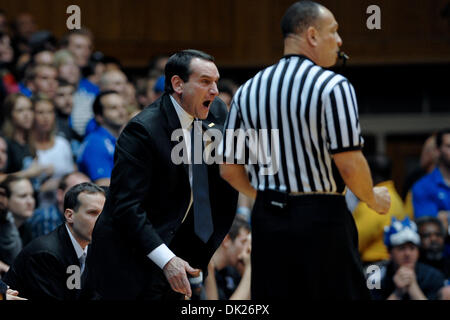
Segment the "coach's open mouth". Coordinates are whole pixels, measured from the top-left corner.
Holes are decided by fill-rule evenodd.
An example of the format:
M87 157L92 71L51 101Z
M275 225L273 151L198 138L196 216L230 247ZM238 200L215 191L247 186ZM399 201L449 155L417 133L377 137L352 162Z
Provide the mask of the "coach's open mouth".
M209 108L211 101L212 100L207 100L203 102L204 107Z

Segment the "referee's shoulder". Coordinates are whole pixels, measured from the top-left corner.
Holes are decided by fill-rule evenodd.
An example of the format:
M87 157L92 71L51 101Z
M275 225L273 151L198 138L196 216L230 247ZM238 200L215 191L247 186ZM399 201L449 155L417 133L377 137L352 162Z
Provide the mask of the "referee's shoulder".
M323 72L322 77L320 77L324 80L320 82L316 80L315 86L321 87L325 82L327 84L326 85L323 89L322 94L327 94L331 91L334 90L335 87L340 85L344 83L348 84L349 87L353 87L350 81L344 76L331 70L327 69L321 67L316 65L316 67L320 68Z

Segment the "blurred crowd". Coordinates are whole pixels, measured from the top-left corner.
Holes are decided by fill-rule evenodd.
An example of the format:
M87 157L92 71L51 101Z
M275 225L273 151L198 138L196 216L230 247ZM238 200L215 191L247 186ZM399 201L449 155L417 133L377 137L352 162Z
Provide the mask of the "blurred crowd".
M151 60L144 77L132 77L126 73L119 60L95 50L95 36L86 28L70 31L58 40L50 31L39 30L31 14L23 13L11 18L0 8L0 279L9 269L20 252L34 239L50 233L66 221L64 213L64 199L67 192L76 185L90 181L100 186L108 186L112 168L115 143L122 129L130 119L161 96L164 91L164 67L169 55L158 55ZM399 195L392 180L390 160L384 155L368 156L374 184L388 187L393 202L388 215L380 216L348 192L346 198L359 232L359 249L365 268L372 270L371 266L378 266L381 271L380 287L372 290L375 299L450 299L449 279L450 275L450 130L444 130L431 136L425 143L421 158L421 166L406 179L404 194ZM192 283L194 295L193 299L250 299L250 247L251 239L250 214L253 203L247 198L240 195L237 216L229 233L211 260L208 277L199 283ZM229 106L237 86L232 80L224 79L219 81L220 98ZM368 272L368 281L379 281ZM17 296L17 292L10 291L11 298Z

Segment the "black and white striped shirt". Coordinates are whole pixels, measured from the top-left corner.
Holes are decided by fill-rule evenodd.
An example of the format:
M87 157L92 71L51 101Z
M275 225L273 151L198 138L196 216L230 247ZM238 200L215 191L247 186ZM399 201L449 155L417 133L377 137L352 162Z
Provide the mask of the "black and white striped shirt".
M283 57L279 62L262 70L238 89L233 99L230 111L225 126L225 134L218 152L223 155L226 163L238 163L247 165L253 187L259 190L273 189L286 192L321 193L340 193L344 191L345 186L332 160L332 154L346 151L362 149L364 139L361 137L356 98L353 86L346 78L331 71L323 69L304 56L298 55L289 55Z

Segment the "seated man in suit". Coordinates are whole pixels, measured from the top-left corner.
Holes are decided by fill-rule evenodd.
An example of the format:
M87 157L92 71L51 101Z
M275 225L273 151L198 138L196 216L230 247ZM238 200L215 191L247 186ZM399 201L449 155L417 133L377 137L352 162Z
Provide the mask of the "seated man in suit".
M103 208L105 200L105 191L93 183L87 182L73 186L66 194L64 201L64 213L66 222L49 234L36 239L23 249L16 259L3 280L11 287L19 291L22 297L32 300L46 300L50 299L65 300L75 300L79 298L80 289L81 277L84 270L88 247L94 225ZM78 280L72 278L78 275Z
M47 234L53 231L60 225L64 223L64 197L67 191L76 185L85 182L89 182L90 180L86 175L81 172L76 171L67 174L62 177L59 183L56 193L56 201L54 204L36 209L32 217L27 222L31 227L33 239Z
M94 228L92 245L89 251L87 284L91 287L92 299L181 299L192 294L187 275L197 276L201 268L206 278L209 260L228 232L236 211L237 193L220 177L218 164L206 164L201 161L184 161L184 155L198 155L196 146L202 146L202 142L213 129L222 130L227 112L225 104L219 99L214 99L218 96L217 84L219 73L212 56L196 50L185 50L170 56L165 69L165 94L131 120L125 128L117 141L110 187L104 210ZM174 158L174 151L179 144L184 144L183 161L177 162ZM190 133L199 133L191 144ZM183 142L173 137L177 132L182 134L178 136Z

